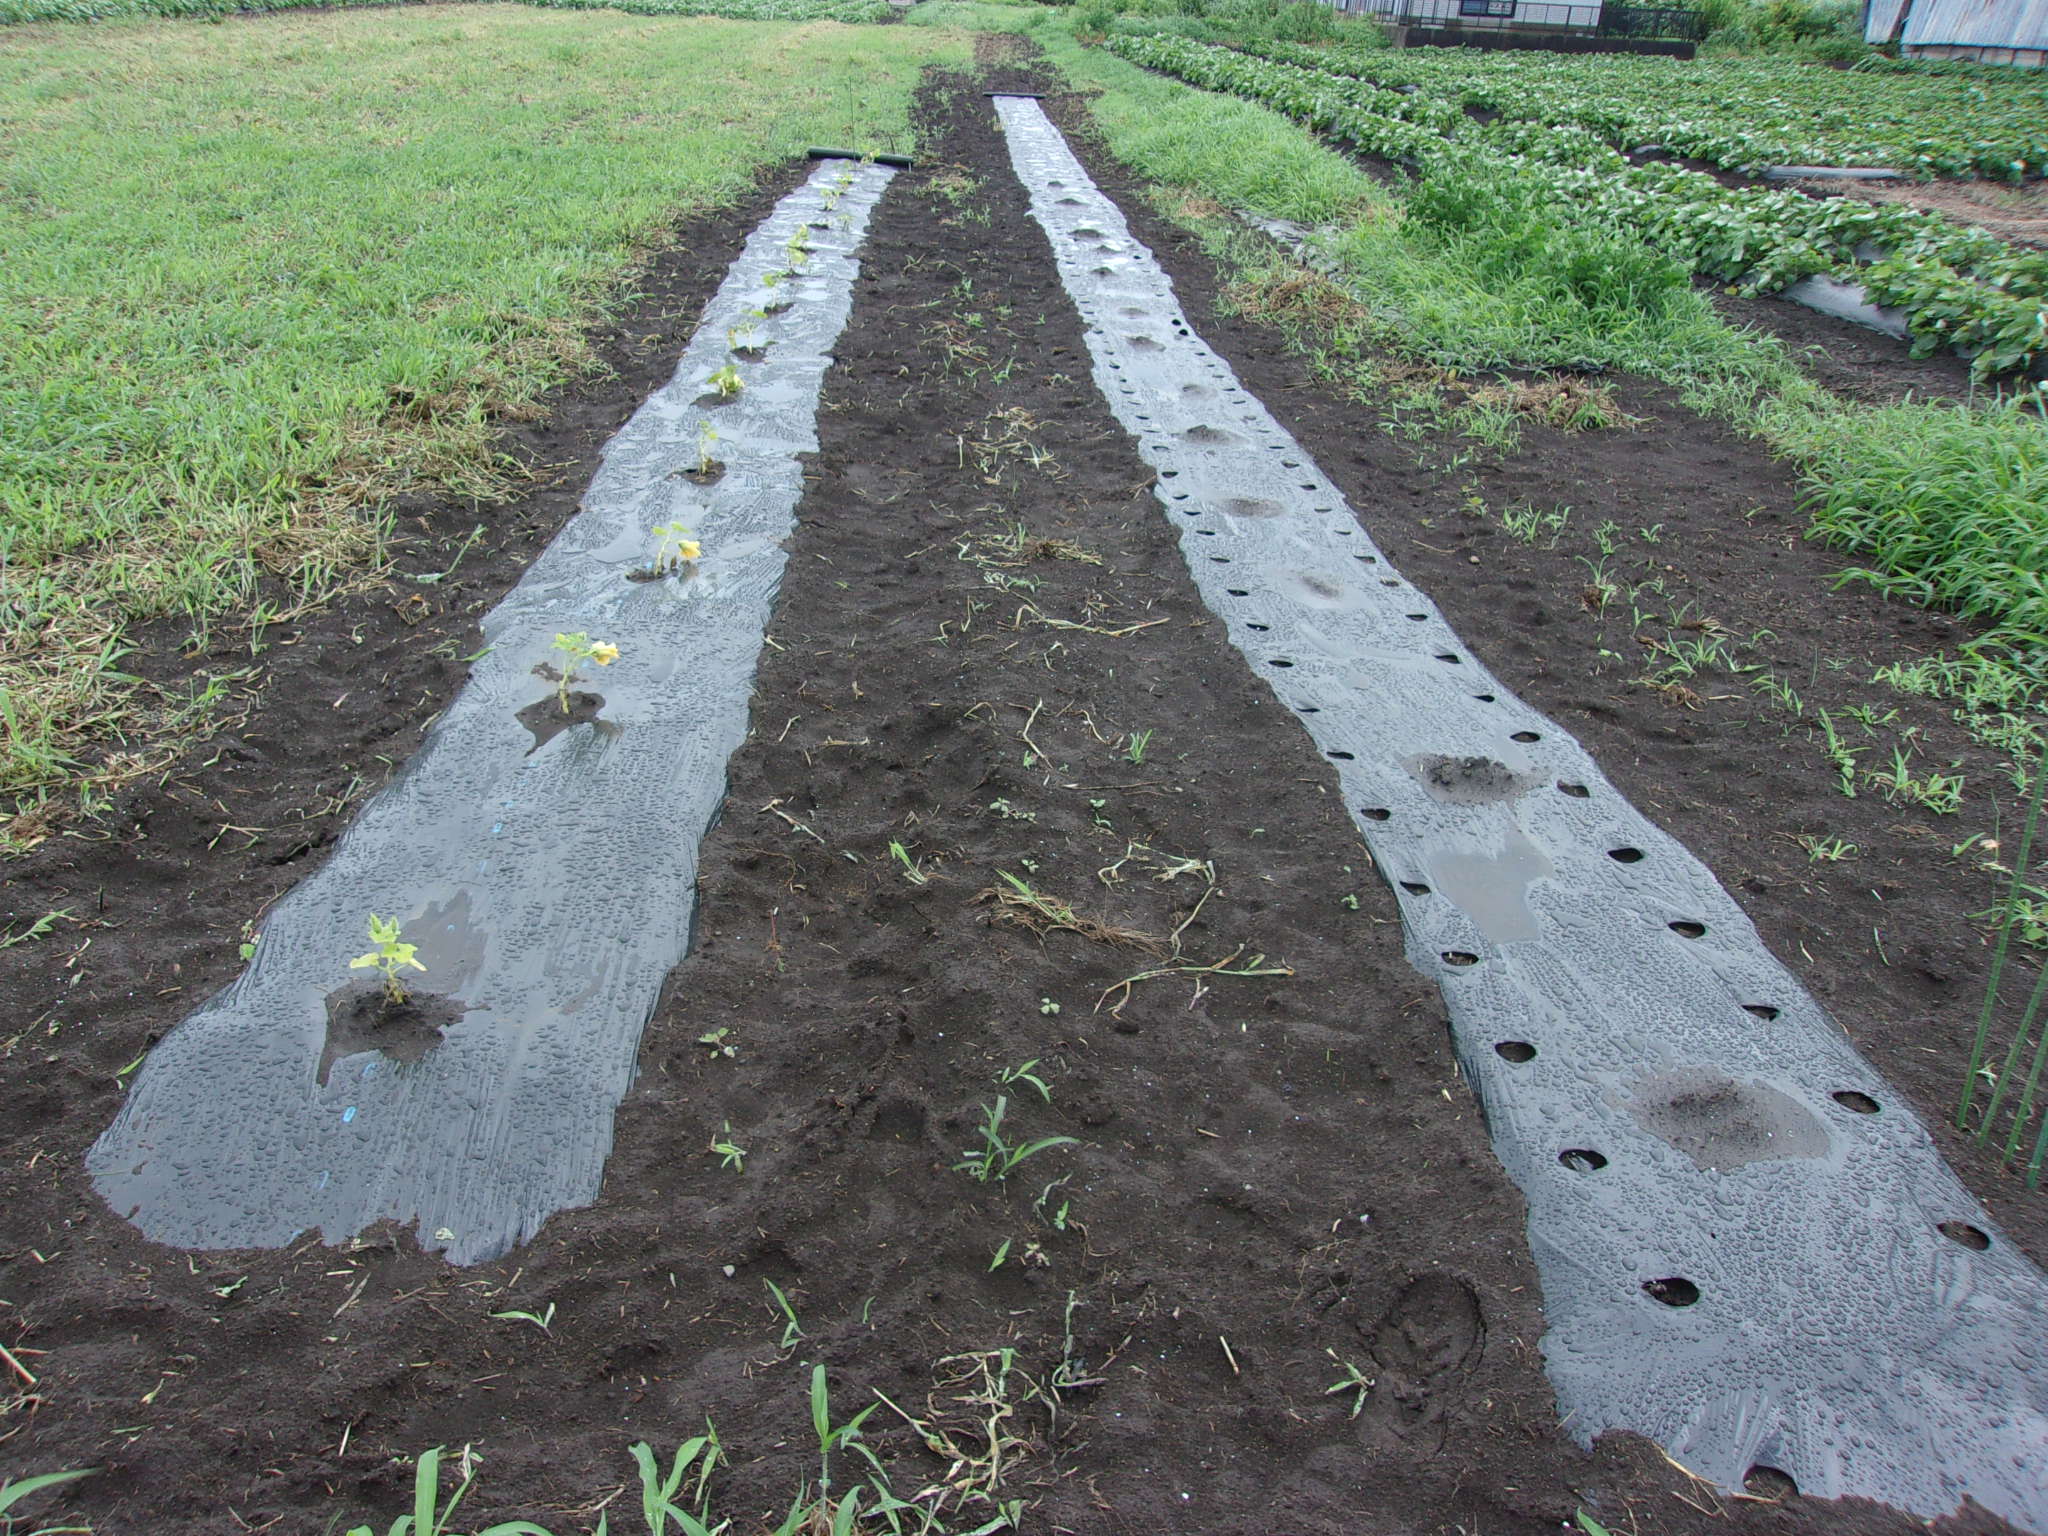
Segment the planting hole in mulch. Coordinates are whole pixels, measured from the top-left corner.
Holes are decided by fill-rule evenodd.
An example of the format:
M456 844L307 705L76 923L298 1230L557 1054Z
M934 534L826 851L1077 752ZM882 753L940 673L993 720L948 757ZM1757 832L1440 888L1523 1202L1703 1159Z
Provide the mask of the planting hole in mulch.
M573 687L568 693L566 710L560 699L552 693L519 709L515 716L534 738L529 756L563 732L577 725L590 724L601 737L614 737L624 729L623 725L600 718L605 701L602 695ZM558 675L552 667L543 664L534 669L536 675L555 681ZM629 572L630 579L659 579L652 573Z
M410 990L401 1000L393 1001L380 983L343 988L328 997L326 1034L316 1080L324 1088L337 1061L369 1050L400 1064L414 1064L443 1042L446 1032L468 1010L456 999Z

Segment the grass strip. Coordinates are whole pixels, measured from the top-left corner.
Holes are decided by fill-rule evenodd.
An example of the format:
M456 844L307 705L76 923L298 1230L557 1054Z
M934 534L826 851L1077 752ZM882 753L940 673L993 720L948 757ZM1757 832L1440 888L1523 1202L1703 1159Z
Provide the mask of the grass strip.
M295 15L225 29L168 22L0 32L0 416L0 808L17 844L45 833L57 811L155 763L149 745L209 698L203 680L183 702L147 693L120 670L131 625L145 619L272 618L378 556L381 501L407 488L489 496L507 483L495 445L501 422L535 416L541 394L591 362L583 334L680 214L740 197L759 170L827 140L886 150L910 147L909 98L925 62L964 60L964 39L937 31L777 25L464 4Z
M845 23L881 22L893 11L886 0L516 0L522 4L561 9L606 9L642 15L790 22L829 20ZM51 22L83 22L152 18L195 18L219 22L230 16L308 9L308 0L0 0L0 25ZM337 9L357 5L388 5L392 0L312 0L311 9Z

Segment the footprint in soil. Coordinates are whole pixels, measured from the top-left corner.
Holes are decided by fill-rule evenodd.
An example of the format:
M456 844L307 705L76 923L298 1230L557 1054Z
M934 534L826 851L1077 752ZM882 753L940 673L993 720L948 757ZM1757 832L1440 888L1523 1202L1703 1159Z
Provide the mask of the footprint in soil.
M925 1106L904 1095L890 1094L880 1102L867 1131L867 1140L882 1142L921 1143L926 1139L927 1113Z
M1434 1445L1426 1454L1441 1448L1445 1433L1442 1421L1455 1403L1449 1391L1475 1367L1484 1349L1484 1322L1478 1299L1469 1285L1453 1277L1435 1273L1418 1276L1407 1285L1375 1326L1368 1341L1371 1355L1378 1367L1376 1385L1359 1420L1359 1434L1368 1444L1389 1450L1398 1445L1413 1451L1418 1432L1434 1427Z
M347 987L327 997L327 1028L316 1080L322 1088L327 1085L333 1064L349 1056L373 1050L406 1065L418 1062L443 1041L446 1029L458 1022L466 1010L458 1001L438 995L413 992L401 1003L390 1003L380 984Z

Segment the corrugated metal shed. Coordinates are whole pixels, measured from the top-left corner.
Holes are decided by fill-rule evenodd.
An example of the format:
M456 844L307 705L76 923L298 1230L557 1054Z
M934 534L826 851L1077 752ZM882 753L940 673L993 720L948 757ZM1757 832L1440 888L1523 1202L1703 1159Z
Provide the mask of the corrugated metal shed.
M1912 56L1977 58L1990 62L2041 65L2048 62L2048 0L1869 0L1866 11L1866 39L1875 43L1898 41L1904 53Z

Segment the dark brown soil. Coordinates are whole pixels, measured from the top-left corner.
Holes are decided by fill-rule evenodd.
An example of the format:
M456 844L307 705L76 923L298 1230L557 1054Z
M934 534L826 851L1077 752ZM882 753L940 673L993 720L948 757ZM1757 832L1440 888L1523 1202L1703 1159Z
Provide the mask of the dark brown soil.
M1695 285L1708 291L1715 308L1730 326L1757 330L1778 338L1818 383L1843 398L1871 404L1889 404L1904 399L1964 401L1983 396L1983 387L1972 383L1969 361L1948 352L1915 359L1909 342L1842 319L1826 315L1782 297L1745 297L1699 279Z
M840 1418L886 1394L931 1434L878 1406L866 1434L902 1494L939 1486L960 1530L990 1518L968 1489L997 1422L1008 1497L1033 1532L1558 1532L1582 1506L1617 1532L1910 1532L1921 1524L1871 1506L1717 1500L1637 1439L1582 1453L1557 1429L1521 1212L1453 1066L1437 997L1402 962L1397 922L1316 753L1197 601L1133 448L1090 385L1083 341L979 95L992 75L927 97L928 166L900 177L876 216L745 746L703 860L696 946L648 1030L602 1197L499 1263L456 1271L381 1232L344 1247L188 1255L147 1244L104 1209L80 1170L136 1056L237 968L236 943L345 819L345 801L404 759L475 645L474 619L570 510L602 439L654 384L764 201L685 230L607 344L619 377L572 397L524 446L560 476L505 508L416 508L421 567L437 569L480 514L490 530L453 582L337 605L276 646L246 722L90 835L55 840L9 871L5 929L69 908L53 935L0 952L11 1037L0 1040L0 1338L41 1381L0 1417L7 1469L103 1468L50 1502L117 1536L326 1527L400 1512L418 1450L472 1444L483 1462L462 1523L520 1516L578 1532L629 1475L633 1440L666 1450L713 1418L730 1454L716 1497L738 1534L773 1524L817 1465L803 1395L824 1361ZM1691 709L1631 684L1630 635L1582 610L1573 554L1604 517L1664 530L1630 554L1731 627L1771 626L1771 658L1824 700L1859 695L1863 660L1953 642L1954 625L1827 587L1828 559L1803 544L1784 473L1646 386L1623 386L1640 427L1578 438L1533 431L1510 463L1456 475L1426 468L1455 444L1398 442L1250 323L1219 317L1204 330L1347 489L1375 534L1507 679L1585 738L1620 784L1738 888L1782 955L1932 1120L1960 1077L1954 1041L1983 957L1960 915L1985 899L1932 817L1834 793L1825 761L1734 688L1703 688ZM1218 278L1099 153L1093 164L1205 318ZM985 1185L956 1169L1001 1094L1006 1138L1071 1137ZM1560 549L1520 544L1464 500L1473 475L1487 503L1573 504ZM1967 1156L1961 1165L2016 1235L2043 1252L2039 1202ZM1824 827L1862 845L1859 863L1813 867L1788 836ZM1353 1418L1340 1359L1379 1382ZM1928 751L1948 755L1954 731L1930 717ZM608 1511L627 1530L636 1487Z

